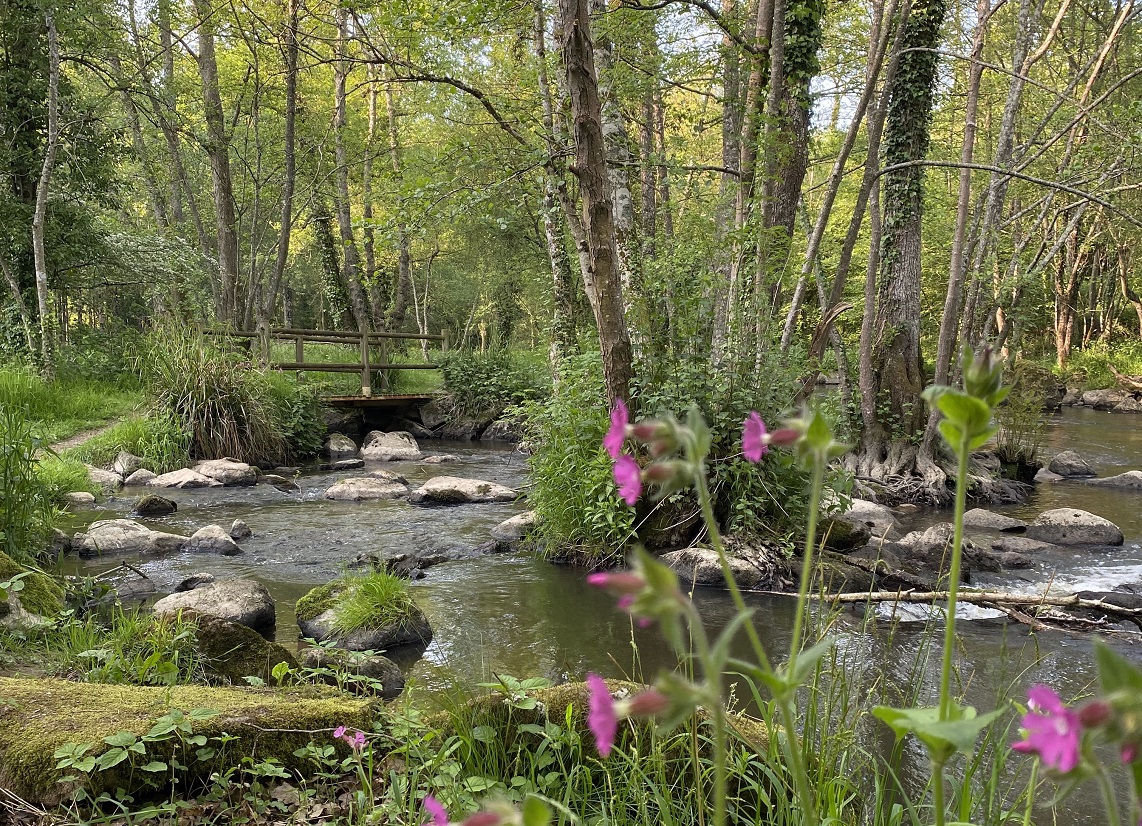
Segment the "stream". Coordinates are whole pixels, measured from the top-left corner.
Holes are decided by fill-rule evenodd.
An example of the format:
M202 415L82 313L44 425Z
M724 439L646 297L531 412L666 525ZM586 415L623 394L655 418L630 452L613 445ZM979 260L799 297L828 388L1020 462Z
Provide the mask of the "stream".
M541 676L556 681L582 678L588 670L607 676L651 680L660 669L674 666L674 658L655 629L638 629L607 594L586 585L583 570L552 565L521 553L465 558L431 567L411 588L434 630L434 639L422 658L406 671L411 691L434 693L494 680L494 675ZM269 486L161 491L179 504L174 516L138 521L157 529L186 534L213 522L228 528L233 519L244 519L254 532L238 558L187 554L132 560L165 593L191 573L208 572L221 579L249 575L265 584L277 602L277 641L292 647L297 641L293 603L309 589L339 576L359 553L391 555L420 549L461 556L489 539L490 529L525 508L519 503L418 509L404 501L334 502L321 497L335 480L368 471L332 473L306 469L298 480L302 493L285 494ZM1126 536L1124 547L1111 549L1063 549L1037 555L1032 569L980 576L972 584L1025 592L1108 590L1119 584L1142 582L1142 492L1092 487L1071 481L1039 484L1026 503L993 510L1028 520L1046 509L1068 506L1089 510L1118 524ZM992 619L960 622L959 665L969 701L982 710L993 708L1002 695L1022 699L1031 683L1047 683L1068 698L1090 691L1096 678L1089 638L1059 633L1030 634L1024 626ZM920 703L934 704L938 688L938 641L929 653L924 622L893 623L882 616L867 618L862 609L842 611L833 618L839 653L850 665L850 677L875 692L914 691ZM1041 456L1048 458L1065 449L1077 450L1103 476L1142 467L1142 424L1133 416L1070 408L1051 418ZM421 445L426 452L458 454L460 463L432 465L409 461L382 464L406 477L412 487L435 475L467 476L527 490L526 459L509 448L433 441ZM784 652L788 646L794 600L747 594L758 630L770 652ZM136 496L151 489L128 489L99 506L67 515L63 529L76 532L95 520L126 517ZM714 634L735 614L727 593L700 588L694 598ZM905 531L950 520L950 511L924 511L899 518ZM119 558L68 561L73 573L93 574L115 566ZM1099 823L1102 807L1069 803L1073 823ZM1118 645L1129 658L1142 659L1142 650Z

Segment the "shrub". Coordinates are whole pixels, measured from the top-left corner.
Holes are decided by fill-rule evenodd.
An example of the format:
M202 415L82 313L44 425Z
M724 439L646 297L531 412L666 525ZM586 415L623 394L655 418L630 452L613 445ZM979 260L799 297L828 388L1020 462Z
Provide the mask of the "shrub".
M46 535L53 513L50 494L38 476L36 468L36 452L43 447L42 441L35 435L24 409L11 404L0 403L0 550L18 562L26 562L32 558Z
M1031 475L1042 465L1038 460L1038 453L1044 439L1046 425L1042 414L1046 391L1053 379L1050 371L1029 362L1019 362L1013 370L1012 391L1003 404L996 409L995 417L999 430L996 436L996 447L1000 460L1007 465L1015 465L1030 469Z
M513 354L502 351L479 353L468 351L456 351L442 355L441 364L447 399L455 414L475 418L497 418L509 407L542 397L550 388L550 376L543 353Z

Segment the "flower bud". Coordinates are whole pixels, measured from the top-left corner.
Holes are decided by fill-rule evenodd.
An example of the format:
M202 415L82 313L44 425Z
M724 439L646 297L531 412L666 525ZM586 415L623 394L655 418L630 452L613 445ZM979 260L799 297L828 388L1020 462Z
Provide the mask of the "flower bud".
M1104 725L1112 718L1113 708L1105 701L1096 699L1085 704L1076 711L1083 726L1087 728L1095 728Z
M625 709L628 715L634 717L652 717L664 713L670 706L670 699L661 692L655 689L651 689L642 692L632 697L627 701Z
M503 821L503 816L497 812L481 811L470 816L463 821L462 826L499 826Z
M670 426L661 420L651 419L649 420L643 420L630 427L629 431L632 437L642 442L649 442L659 438L668 437L672 435Z
M802 435L800 431L796 429L787 427L782 427L768 433L767 438L768 444L784 447L794 444Z
M594 586L603 588L613 593L620 594L636 594L644 589L647 584L646 579L636 573L628 571L606 573L602 572L589 574L586 579L588 583Z
M1137 744L1132 742L1127 742L1122 745L1120 751L1120 757L1122 762L1126 764L1133 763L1137 758L1139 753Z
M648 447L651 456L656 459L673 453L678 449L679 443L674 433L668 432L649 442Z
M690 467L684 462L676 460L674 461L666 461L653 463L643 470L643 477L645 481L660 484L676 481L683 483L689 482L690 476Z

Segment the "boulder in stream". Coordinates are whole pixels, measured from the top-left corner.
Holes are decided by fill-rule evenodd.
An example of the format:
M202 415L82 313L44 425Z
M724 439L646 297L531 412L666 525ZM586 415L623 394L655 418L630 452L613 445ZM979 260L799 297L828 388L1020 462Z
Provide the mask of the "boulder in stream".
M236 685L246 685L245 677L256 677L271 685L278 684L272 672L279 663L285 663L294 669L298 668L298 661L293 654L281 645L270 641L251 628L215 615L190 609L182 609L182 618L195 624L195 649L199 654L207 671L211 676Z
M199 553L215 553L227 556L236 556L244 553L242 549L225 529L215 523L204 527L195 532L187 541L184 550L188 552Z
M170 515L177 512L178 508L175 502L165 497L154 494L145 494L137 499L133 506L132 511L136 515L144 517L154 517Z
M1064 478L1075 478L1095 476L1096 472L1076 451L1068 450L1056 455L1047 466L1048 471Z
M135 521L126 519L95 521L83 532L74 537L73 546L81 557L89 557L113 555L147 555L181 550L187 542L187 537L152 530Z
M1026 522L981 508L974 508L964 513L964 527L1008 533L1021 533L1028 527Z
M867 500L854 498L845 512L832 515L836 518L864 525L870 530L872 540L889 539L900 535L900 526L891 510L884 506Z
M420 459L422 454L416 441L409 432L399 431L388 433L381 431L372 431L367 436L359 454L361 459L372 461L403 461Z
M396 698L406 686L403 673L393 661L382 655L316 646L309 646L300 651L298 658L302 667L328 672L323 678L326 683L345 687L354 693L379 695L386 699ZM339 675L347 675L349 679L339 679Z
M119 452L113 464L112 468L114 472L125 478L131 476L135 471L145 468L145 460L141 457L135 455L125 450Z
M415 505L454 505L472 503L507 502L514 501L519 495L514 489L488 481L448 476L439 476L429 480L409 495L409 502Z
M1015 553L1029 556L1058 548L1050 543L1022 536L1004 536L990 543L991 549L1000 553Z
M128 476L124 481L125 486L139 486L148 484L151 480L156 478L157 474L150 470L145 468L140 468Z
M718 555L713 549L701 547L691 547L663 554L660 558L681 580L695 585L725 588L726 582ZM737 541L728 551L730 566L738 586L749 589L763 589L771 587L778 569L776 557L768 548L761 544L747 546Z
M123 485L123 479L119 474L89 465L86 465L89 482L111 493Z
M1059 508L1044 512L1028 525L1026 537L1057 545L1122 545L1124 541L1123 533L1115 524L1094 514L1074 508Z
M454 454L437 454L425 457L422 461L426 464L458 463L462 461L459 456Z
M404 646L427 646L432 640L432 631L427 619L404 590L393 597L400 602L395 605L377 605L377 619L375 623L367 622L351 630L337 628L338 609L342 601L352 596L352 591L371 578L350 577L333 581L314 589L298 600L295 610L297 621L303 637L338 648L356 651L381 651ZM374 576L390 576L385 573Z
M95 495L87 491L73 491L63 495L63 503L71 507L87 507L95 504L96 500Z
M240 462L231 458L223 458L200 462L193 469L198 473L214 480L225 486L251 486L256 484L258 479L258 471L252 466L244 462Z
M1085 483L1089 485L1118 488L1123 489L1142 490L1142 471L1134 470L1112 476L1085 480Z
M535 511L528 511L509 518L492 529L491 535L496 541L511 544L517 544L537 525L538 517Z
M254 534L248 524L243 519L235 519L232 524L229 533L230 537L236 541L251 537Z
M153 610L156 616L174 615L183 610L192 610L200 614L210 615L257 630L272 628L276 617L274 602L264 585L252 579L238 578L209 584L186 591L171 594L155 603Z
M521 441L523 435L522 430L522 423L518 419L510 417L493 421L483 432L480 437L481 441L494 441L510 443L517 443Z
M216 578L212 573L205 572L194 574L182 580L175 588L173 593L180 593L193 590L199 588L212 584L216 582Z
M408 492L407 486L399 482L368 476L342 479L325 491L324 498L332 500L351 501L367 501L396 499L405 497Z
M154 477L145 483L149 487L185 489L212 487L221 487L222 483L189 468L185 468Z
M1091 407L1096 410L1109 411L1133 396L1125 391L1114 389L1089 390L1082 394L1081 400L1083 405Z
M357 456L357 445L353 440L338 431L330 434L326 440L322 450L322 454L334 460L342 458L351 458Z
M1142 412L1142 402L1133 396L1129 396L1118 404L1111 408L1111 412L1116 413L1137 413Z
M301 488L297 483L278 474L264 474L261 480L282 492L289 493L301 492Z
M342 459L331 462L318 465L318 469L322 471L342 471L359 469L365 466L364 460L359 458L351 458L349 459Z

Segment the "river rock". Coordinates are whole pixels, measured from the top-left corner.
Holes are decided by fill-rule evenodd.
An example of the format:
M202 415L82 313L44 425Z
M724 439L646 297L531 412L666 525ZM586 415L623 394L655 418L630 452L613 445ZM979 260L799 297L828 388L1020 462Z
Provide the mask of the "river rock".
M89 465L86 465L88 478L91 483L111 493L123 485L123 479L119 474Z
M297 609L297 622L303 637L319 642L327 642L333 647L357 651L382 651L392 648L409 645L426 646L432 641L432 631L427 619L419 608L414 605L409 616L393 624L373 628L365 627L348 634L337 633L333 627L337 599L343 592L346 585L336 582L319 588L326 594L321 604L332 603L330 607L311 615L307 614L304 598L300 600Z
M527 511L507 519L492 529L491 535L496 541L512 544L518 544L523 538L537 523L538 518L535 511Z
M1091 407L1097 410L1107 411L1111 410L1132 396L1124 391L1113 389L1103 389L1083 392L1081 399L1083 405Z
M85 531L73 538L73 544L80 556L88 557L118 554L143 555L177 551L181 550L187 542L187 537L152 530L135 521L126 519L94 521Z
M457 441L472 441L478 439L493 421L489 418L477 419L463 417L451 419L435 432L436 436L442 439Z
M248 524L243 520L239 519L235 519L232 524L229 533L230 537L236 541L251 537L253 533Z
M359 469L365 466L364 460L359 458L344 459L328 463L323 463L318 466L318 469L324 471L343 471Z
M87 491L73 491L63 495L63 503L72 507L84 507L94 505L96 501L95 495Z
M112 466L112 470L124 478L129 476L136 471L145 467L145 460L141 457L135 455L125 450L121 450L118 454Z
M378 431L372 431L367 436L359 454L361 459L375 461L403 461L420 459L422 454L416 441L408 432L400 431L389 433Z
M185 468L157 476L146 482L148 487L186 489L212 487L221 487L222 483L189 468Z
M409 495L409 502L415 505L453 505L471 503L506 502L514 501L518 496L517 492L505 486L486 481L448 476L440 476L429 480Z
M1096 472L1076 451L1068 450L1056 455L1047 466L1048 471L1064 478L1071 478L1095 476Z
M195 532L189 539L184 547L184 551L196 553L216 553L226 556L242 555L243 551L231 537L229 533L219 525L213 524L204 527Z
M256 484L258 479L257 470L249 464L229 458L202 461L194 467L195 471L226 486L251 486Z
M128 486L138 486L147 485L151 480L156 478L157 474L146 468L140 468L131 474L124 480L124 484Z
M329 435L323 447L322 454L332 459L356 457L358 448L356 444L353 440L339 432L334 432Z
M1112 476L1086 480L1086 484L1090 485L1110 487L1135 490L1142 489L1142 471L1134 470Z
M293 654L279 644L269 641L256 631L243 625L212 614L183 608L182 616L196 625L194 648L199 654L207 671L211 676L236 685L246 685L245 677L255 677L273 685L278 684L273 675L274 667L283 662L295 670L300 666Z
M494 441L510 443L518 443L522 438L522 423L514 418L503 418L492 422L483 432L480 437L481 441Z
M1060 481L1066 478L1044 468L1040 468L1033 478L1033 482L1038 483L1048 483Z
M419 412L420 419L424 426L431 431L435 432L447 422L451 416L451 412L444 403L438 400L434 399L425 404L420 407Z
M408 432L416 439L430 439L434 437L433 432L422 424L407 418L397 418L393 423L399 430Z
M1088 512L1070 508L1060 508L1047 511L1039 515L1027 528L1026 537L1058 545L1123 545L1124 539L1122 531L1110 521Z
M718 554L711 548L692 547L663 554L659 559L675 572L681 580L698 586L727 587ZM773 556L763 545L748 551L743 547L736 548L733 554L729 556L731 570L738 585L748 589L769 588L772 584L778 567Z
M408 492L408 488L402 483L370 477L355 477L341 480L325 491L324 498L332 500L353 501L383 500L403 498Z
M321 416L325 437L331 436L336 433L355 441L359 440L363 434L363 411L359 408L342 408L324 407Z
M386 482L407 485L408 481L406 477L393 471L385 469L378 469L365 474L369 478L378 479Z
M144 517L156 517L169 515L178 511L177 503L168 498L153 494L145 494L137 499L133 506L132 511L136 515Z
M964 526L972 528L1009 533L1020 533L1026 529L1027 523L1021 520L1006 516L981 508L973 508L964 514Z
M1111 408L1111 412L1116 413L1137 413L1142 412L1142 402L1133 396L1129 396L1118 404Z
M327 670L335 673L323 675L324 681L332 685L343 686L355 693L366 694L376 694L388 699L398 697L405 685L405 679L399 667L391 660L381 655L315 646L311 646L300 651L298 659L302 667L317 670ZM338 678L338 674L347 675L350 679Z
M461 461L460 457L454 454L439 454L427 456L422 460L426 464L433 464L456 463L462 462Z
M1050 543L1025 537L1005 536L991 542L990 547L995 551L1002 553L1015 553L1023 555L1031 555L1058 548Z
M252 579L241 578L217 582L187 591L172 594L156 602L153 608L155 616L173 615L182 610L191 610L213 616L257 630L273 627L276 616L274 602L264 585Z
M290 493L300 492L301 488L297 483L278 474L267 474L262 477L262 481L283 492Z
M870 541L872 532L869 526L859 521L830 516L823 521L821 529L826 549L842 553L863 547Z
M199 588L215 583L216 578L212 573L205 572L191 575L182 580L175 588L173 593L180 593L193 590Z
M899 536L900 526L891 510L884 506L862 499L853 498L849 507L845 512L834 514L834 517L848 521L862 524L869 528L873 540Z

